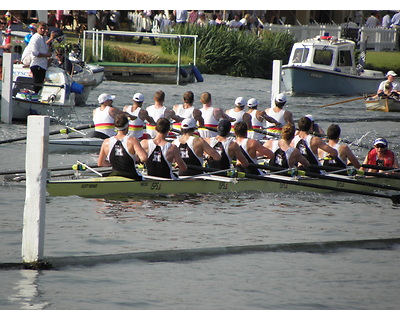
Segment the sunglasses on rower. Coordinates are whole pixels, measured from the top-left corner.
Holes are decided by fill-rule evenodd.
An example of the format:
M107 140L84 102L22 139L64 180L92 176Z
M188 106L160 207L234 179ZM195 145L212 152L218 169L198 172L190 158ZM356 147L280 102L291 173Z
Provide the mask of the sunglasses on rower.
M375 146L378 150L379 148L382 149L386 148L386 145L382 144L375 145Z

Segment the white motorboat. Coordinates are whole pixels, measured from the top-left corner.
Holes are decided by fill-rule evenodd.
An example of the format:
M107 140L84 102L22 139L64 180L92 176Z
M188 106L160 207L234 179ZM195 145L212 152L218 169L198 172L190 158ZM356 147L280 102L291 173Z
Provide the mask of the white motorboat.
M282 77L286 90L294 94L316 94L321 95L325 94L342 95L361 95L376 92L379 85L385 78L381 71L363 69L362 63L357 66L355 62L355 44L352 40L340 39L327 35L325 35L295 43L292 49L288 64L282 67Z

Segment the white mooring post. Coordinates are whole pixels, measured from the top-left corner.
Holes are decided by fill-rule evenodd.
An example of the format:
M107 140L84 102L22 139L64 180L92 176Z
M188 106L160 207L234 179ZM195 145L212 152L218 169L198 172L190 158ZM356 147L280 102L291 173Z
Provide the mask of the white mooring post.
M1 122L8 124L12 123L13 108L12 105L12 96L13 74L13 53L3 53L3 80L1 96Z
M281 79L282 61L280 60L274 60L273 63L272 79L271 98L271 107L274 107L275 105L274 101L276 96L280 93L281 93Z
M24 263L36 263L43 259L45 223L46 193L46 184L48 164L48 146L50 119L49 116L35 116L28 116L27 131L26 154L26 193L23 222L22 243L22 259Z

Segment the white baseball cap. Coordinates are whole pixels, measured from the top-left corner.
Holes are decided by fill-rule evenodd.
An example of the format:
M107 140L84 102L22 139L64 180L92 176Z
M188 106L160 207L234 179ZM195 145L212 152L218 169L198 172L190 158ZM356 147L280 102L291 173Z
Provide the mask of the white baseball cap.
M237 106L245 106L246 104L246 100L242 97L238 97L237 99L236 97L235 104Z
M306 118L309 118L313 123L315 121L312 115L310 114L305 115Z
M115 99L115 95L111 95L107 93L103 93L101 94L100 94L98 98L98 102L101 104L108 100L113 100Z
M259 103L257 99L253 98L249 99L247 102L247 106L251 108L254 107L258 106Z
M287 100L286 96L284 94L280 93L280 95L279 93L275 99L278 103L285 103Z
M392 70L391 70L387 72L386 76L390 76L388 75L395 77L398 75Z
M144 100L144 95L141 93L135 93L133 97L133 101L139 102L143 102Z
M185 118L181 123L181 129L189 129L196 128L196 123L195 119L191 118Z

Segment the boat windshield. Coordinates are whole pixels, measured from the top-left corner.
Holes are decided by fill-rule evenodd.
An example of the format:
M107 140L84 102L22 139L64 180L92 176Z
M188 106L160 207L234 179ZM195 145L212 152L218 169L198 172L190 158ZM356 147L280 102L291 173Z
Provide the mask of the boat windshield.
M337 64L339 66L351 66L353 65L352 62L351 52L346 50L347 51L339 51L338 59Z
M316 64L326 65L330 65L332 64L333 54L334 54L332 50L326 49L315 49L313 61Z
M307 48L297 48L294 53L292 61L292 63L302 63L306 62L309 53L309 49Z

